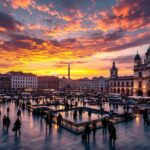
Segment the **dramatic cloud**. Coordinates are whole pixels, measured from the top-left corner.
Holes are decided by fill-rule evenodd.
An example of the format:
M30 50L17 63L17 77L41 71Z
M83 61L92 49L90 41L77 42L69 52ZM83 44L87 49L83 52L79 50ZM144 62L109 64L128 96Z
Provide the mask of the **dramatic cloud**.
M12 7L15 9L22 8L27 8L31 5L34 4L34 0L11 0Z
M9 15L2 12L0 12L0 20L1 18L0 25L0 31L11 30L20 30L21 28L22 26L23 28L23 24L16 20L12 17Z
M116 60L118 65L121 69L121 74L131 74L133 61L132 58L138 50L143 56L150 42L150 34L149 30L150 26L150 17L149 0L108 0L106 1L100 0L35 0L2 0L0 7L0 55L1 59L0 64L0 72L4 73L10 70L21 70L30 71L39 74L52 74L67 75L67 64L71 62L72 76L75 77L89 76L87 77L103 75L108 76L111 65L113 60Z
M119 29L117 28L127 29L131 30L136 29L144 25L149 24L150 20L150 17L149 0L119 0L117 4L114 6L112 6L112 10L110 11L106 10L106 11L100 13L102 19L96 21L97 23L98 28L105 31L112 29Z

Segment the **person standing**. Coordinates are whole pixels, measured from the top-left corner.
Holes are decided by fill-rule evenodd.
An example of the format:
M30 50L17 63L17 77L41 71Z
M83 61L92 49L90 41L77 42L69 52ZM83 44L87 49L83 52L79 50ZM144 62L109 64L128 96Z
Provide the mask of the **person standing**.
M88 112L89 120L91 117L91 110L89 110Z
M10 122L10 120L8 116L7 116L6 120L6 124L7 132L9 130Z
M46 129L47 132L47 127L49 124L49 116L47 115L45 119Z
M6 127L6 116L4 114L3 121L3 131Z
M106 118L103 118L102 121L103 133L103 134L107 134L107 122Z
M88 141L88 143L90 139L90 135L91 129L88 123L87 125L86 123L85 128L85 132L87 136Z
M49 116L49 122L50 120L49 124L49 127L52 127L53 116L51 112Z
M96 122L93 122L92 126L93 130L93 138L95 138L96 131L97 125L96 127Z
M21 134L21 130L20 132L21 126L21 122L18 117L16 121L15 121L13 130L13 132L14 130L17 137L17 133L18 131L20 136Z
M148 118L148 111L149 110L145 109L143 114L144 126L147 124L149 119Z
M110 144L115 145L116 137L116 129L113 123L111 123L110 126L109 134L110 138Z
M8 106L7 108L7 113L8 115L10 110Z
M18 118L21 118L21 110L19 108L17 114Z

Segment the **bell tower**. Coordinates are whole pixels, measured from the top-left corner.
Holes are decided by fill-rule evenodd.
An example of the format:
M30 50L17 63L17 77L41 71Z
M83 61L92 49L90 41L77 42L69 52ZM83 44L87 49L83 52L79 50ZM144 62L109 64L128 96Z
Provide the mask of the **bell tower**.
M117 69L116 64L114 60L111 70L110 68L110 78L113 79L118 78L118 67Z
M142 63L142 61L140 55L139 56L138 51L134 59L134 67L139 67Z

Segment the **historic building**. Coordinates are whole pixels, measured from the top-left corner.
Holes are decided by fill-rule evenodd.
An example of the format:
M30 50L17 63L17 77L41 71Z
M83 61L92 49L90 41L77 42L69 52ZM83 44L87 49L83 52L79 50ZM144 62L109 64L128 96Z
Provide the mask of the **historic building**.
M0 93L4 93L11 90L11 77L8 75L4 74L0 74Z
M17 90L21 91L28 90L36 90L37 88L37 76L31 73L15 72L11 72L7 73L8 77L9 75L11 79L11 90Z
M41 90L53 90L51 89L55 90L58 90L59 88L59 78L55 76L39 76L38 79L38 89Z
M109 93L116 93L131 96L129 95L133 95L133 85L134 77L132 76L123 76L119 77L118 74L118 68L116 66L115 62L113 62L113 65L111 69L110 70L109 86Z
M139 54L137 53L134 59L134 95L137 96L150 96L150 46L145 54L145 57L143 62Z

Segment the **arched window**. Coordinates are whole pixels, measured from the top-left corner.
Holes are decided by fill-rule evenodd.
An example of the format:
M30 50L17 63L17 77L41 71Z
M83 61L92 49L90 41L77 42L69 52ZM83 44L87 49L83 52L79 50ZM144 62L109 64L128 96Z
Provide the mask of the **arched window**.
M142 81L139 81L139 88L142 88Z
M117 91L117 93L120 93L120 88L118 88Z
M127 80L126 84L127 88L129 86L129 82Z
M139 72L139 78L142 78L142 72Z

